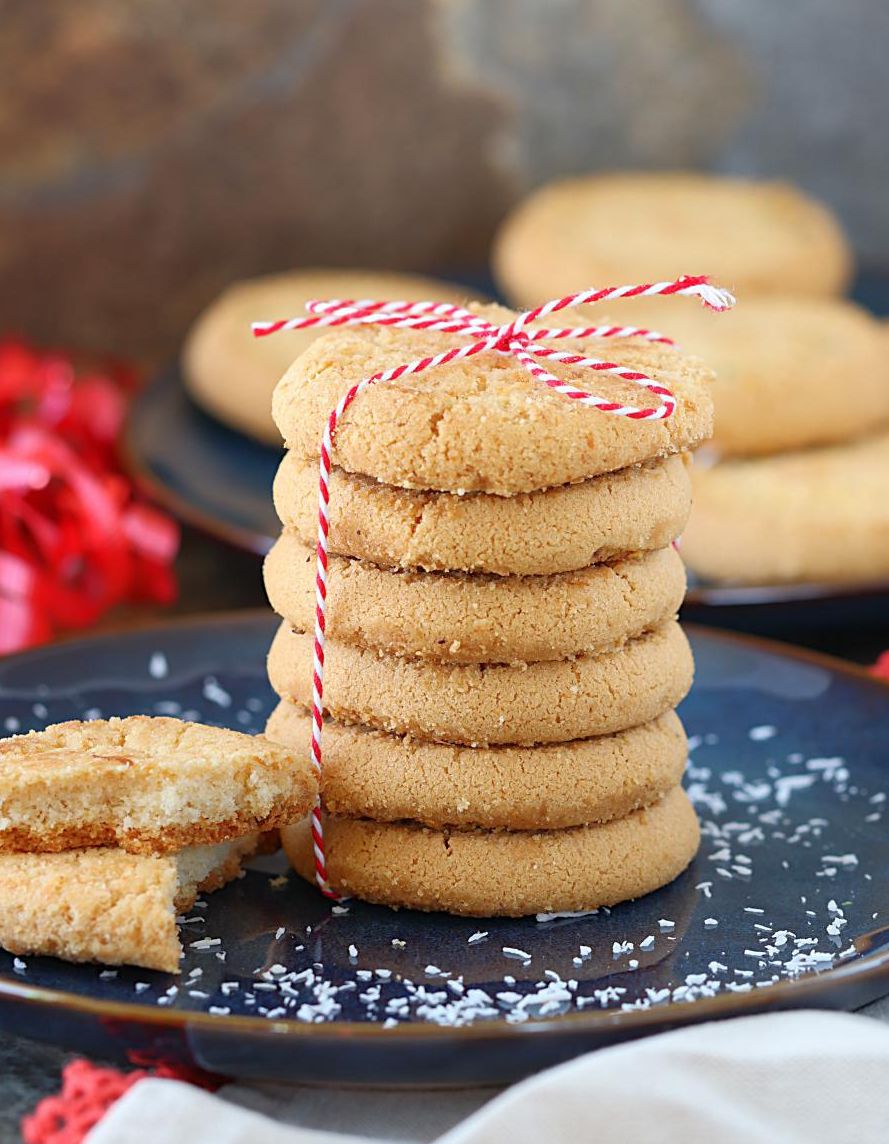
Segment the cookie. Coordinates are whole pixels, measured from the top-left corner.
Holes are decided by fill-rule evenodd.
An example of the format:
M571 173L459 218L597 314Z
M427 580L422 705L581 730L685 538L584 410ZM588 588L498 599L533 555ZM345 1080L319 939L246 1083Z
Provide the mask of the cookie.
M680 782L687 758L687 741L678 717L671 711L648 723L616 734L549 746L470 748L429 742L329 721L325 724L322 793L325 809L334 815L387 822L410 819L432 827L452 826L523 830L558 829L619 818L656 801ZM308 755L312 725L307 710L283 700L269 717L267 736Z
M671 621L613 652L553 662L512 665L454 665L390 656L328 640L326 651L325 706L340 721L364 724L377 729L467 745L562 742L616 732L649 721L673 707L686 695L692 681L693 665L687 641L677 622ZM311 700L312 636L293 632L285 622L278 631L269 653L268 668L271 685L279 696L307 706Z
M251 324L254 320L302 315L306 301L329 298L360 298L426 300L459 302L478 295L455 284L417 276L376 271L309 269L234 283L207 308L192 327L183 350L183 371L188 392L198 404L226 424L272 445L282 441L271 415L272 390L291 363L317 336L316 330L292 331L259 340L252 335Z
M685 349L699 355L715 369L716 379L712 392L716 414L712 446L723 456L753 456L836 442L871 433L889 420L889 362L884 325L860 306L846 300L777 296L745 299L732 312L716 315L698 307L676 305L668 330ZM645 324L658 316L647 312L649 300L641 300L632 320Z
M96 848L44 854L0 853L0 946L14 954L51 956L74 962L96 961L109 965L132 965L172 973L178 972L181 952L175 917L193 905L199 892L215 890L238 876L242 860L255 850L256 835L210 846L195 847L165 856L134 855L119 849Z
M746 584L769 584L793 582L857 583L889 577L889 433L855 442L760 459L726 461L695 473L696 505L680 549L689 567L705 579Z
M612 649L675 616L686 592L684 566L677 552L670 547L636 557L628 557L573 572L541 577L507 577L389 570L367 563L333 555L328 564L327 634L342 643L420 658L431 658L450 663L490 663L535 662ZM311 630L315 613L315 552L290 533L281 535L264 563L265 588L273 608L296 629Z
M263 738L164 717L134 717L56 724L38 732L0 740L0 851L52 852L85 847L120 847L135 853L160 854L223 841L297 821L312 805L317 794L317 779L307 756L299 756Z
M688 866L698 849L700 833L694 810L683 790L677 787L656 804L609 823L543 832L442 831L411 824L382 824L363 819L327 817L324 829L329 881L338 892L385 905L473 916L521 916L539 913L589 910L642 896L672 881ZM311 837L307 822L285 828L281 836L288 858L304 879L314 879Z
M333 551L387 566L522 575L544 575L580 569L624 554L663 548L683 530L691 507L691 483L686 458L675 456L617 471L576 484L504 498L481 493L462 495L399 489L335 468L330 480L330 544ZM274 482L275 507L281 520L306 543L315 544L318 512L318 463L289 452L284 458Z
M604 355L663 383L676 394L678 405L671 418L645 422L609 414L558 394L532 378L516 359L492 352L370 387L344 415L333 442L333 464L397 487L510 495L571 483L692 448L712 431L711 372L703 363L668 346L628 339L603 343L560 341L562 350ZM273 414L287 444L303 457L317 457L322 430L342 393L364 376L454 347L455 336L425 331L364 327L338 329L317 340L294 362L274 391ZM558 366L559 376L585 390L636 405L657 405L657 399L641 387L578 366ZM515 317L502 307L473 307L476 312L499 324Z
M518 206L502 225L494 246L493 261L496 278L507 298L522 308L584 288L673 280L684 273L711 275L714 281L735 291L742 301L753 294L781 292L823 296L842 293L849 283L852 266L851 251L836 219L826 207L788 184L752 181L700 173L622 173L568 178L541 188ZM661 309L667 333L669 316L685 303L667 299ZM639 325L630 302L620 309L620 320Z

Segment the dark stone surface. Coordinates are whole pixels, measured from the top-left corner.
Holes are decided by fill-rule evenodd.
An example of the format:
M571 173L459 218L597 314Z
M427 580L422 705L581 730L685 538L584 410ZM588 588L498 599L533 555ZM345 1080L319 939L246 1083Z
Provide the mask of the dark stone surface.
M889 155L883 124L866 113L887 104L889 77L883 60L889 10L880 0L814 0L805 8L756 0L651 0L643 6L612 0L301 0L266 0L257 6L222 0L209 9L197 0L92 0L19 3L5 4L0 54L0 290L5 324L47 341L122 352L156 365L170 360L195 313L230 280L296 265L352 264L433 270L481 264L501 215L529 188L561 174L620 166L704 166L797 179L838 206L869 263L889 259Z
M40 338L127 352L155 362L168 359L194 314L231 279L299 263L434 266L467 260L483 246L509 200L507 175L487 157L488 144L503 111L490 95L458 88L437 66L430 5L412 0L272 0L252 7L226 0L209 10L196 0L86 1L75 9L59 0L37 6L17 5L6 15L0 60L7 84L0 130L5 158L0 190L0 283L5 325L20 326Z

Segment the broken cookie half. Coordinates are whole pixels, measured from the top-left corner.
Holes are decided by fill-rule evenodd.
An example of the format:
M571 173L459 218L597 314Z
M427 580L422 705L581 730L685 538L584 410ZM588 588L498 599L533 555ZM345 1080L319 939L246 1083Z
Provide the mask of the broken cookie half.
M119 846L133 853L164 854L189 846L211 844L253 832L274 829L300 819L317 795L317 779L308 758L259 736L163 717L135 716L85 722L74 721L52 725L44 730L0 740L0 851L52 852L82 847Z
M254 853L258 835L207 846L191 847L167 856L134 855L119 849L105 848L83 849L44 854L8 853L0 855L0 945L11 953L48 955L75 962L94 961L109 965L131 965L173 973L178 972L181 952L176 915L191 908L200 892L218 889L239 875L242 860Z
M218 889L239 875L242 861L256 851L263 833L305 816L317 796L317 782L309 760L263 738L171 719L142 717L62 724L0 742L0 945L12 953L55 956L67 960L133 965L176 973L182 953L175 916L193 905L199 893Z

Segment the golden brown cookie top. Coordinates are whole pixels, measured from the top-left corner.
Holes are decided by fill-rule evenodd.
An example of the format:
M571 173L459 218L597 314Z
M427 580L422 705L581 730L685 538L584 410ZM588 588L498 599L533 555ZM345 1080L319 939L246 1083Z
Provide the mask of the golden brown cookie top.
M713 280L737 293L740 299L756 293L789 292L827 295L842 292L851 276L851 254L838 222L826 207L789 184L747 180L692 172L620 173L572 178L547 185L520 204L506 220L495 242L494 269L506 296L525 307L579 289L676 278L680 274L710 274Z
M343 416L334 443L333 462L345 469L400 487L454 491L482 491L506 495L566 484L694 447L711 433L710 370L701 362L670 347L635 339L591 340L558 342L558 348L611 360L644 373L671 389L679 402L673 416L660 421L639 421L606 413L555 393L533 378L513 356L492 352L369 387ZM316 341L289 369L274 392L273 415L287 443L303 456L317 455L322 431L332 408L351 385L369 375L460 344L462 336L422 331L364 327L339 329ZM557 364L553 371L563 380L614 401L654 407L658 399L639 386L586 369ZM502 307L469 307L496 325L511 321L516 315ZM561 324L571 324L576 317L561 315Z

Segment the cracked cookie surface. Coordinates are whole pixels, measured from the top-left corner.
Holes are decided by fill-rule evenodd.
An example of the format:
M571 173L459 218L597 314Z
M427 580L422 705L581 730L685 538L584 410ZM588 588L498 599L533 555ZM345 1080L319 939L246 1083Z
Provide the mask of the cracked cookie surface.
M698 849L700 833L697 817L684 791L677 787L656 804L604 825L540 832L484 831L440 831L408 823L382 824L363 819L326 817L324 829L329 877L336 891L385 905L474 916L520 916L538 913L589 910L642 896L672 881L685 869ZM306 822L285 828L281 838L290 862L305 879L314 879L311 832Z
M677 455L631 467L575 484L507 497L479 493L462 495L396 488L335 468L330 477L330 550L390 567L494 573L500 575L545 575L581 569L632 552L651 551L668 545L685 527L691 507L690 461ZM275 508L285 527L310 545L316 543L318 508L318 463L291 452L284 457L274 483Z
M608 342L608 359L645 374L674 391L678 406L670 418L640 421L614 416L560 395L534 380L515 358L493 352L366 388L340 420L331 451L334 465L398 487L456 492L484 492L507 496L571 483L691 449L712 432L711 371L698 359L686 356L670 346L629 338ZM454 347L454 335L374 327L341 328L315 341L291 366L274 391L273 414L287 445L302 457L318 457L321 433L334 406L351 385L369 375ZM559 365L561 379L614 401L648 407L658 400L638 385L576 366ZM517 315L500 307L469 307L496 324L510 321ZM564 339L558 345L568 352L590 353L590 342Z
M167 854L188 847L227 841L252 832L270 830L300 817L312 804L317 792L317 780L309 760L261 737L165 717L133 716L125 718L63 723L0 741L0 851L53 852L77 848L119 846L134 853Z
M328 640L326 651L325 708L335 719L383 730L465 745L559 743L616 732L651 720L677 705L690 689L694 667L688 643L678 623L671 621L609 653L534 664L446 664L388 655ZM294 632L285 622L279 629L269 653L269 680L278 695L308 707L311 702L313 637Z
M502 663L552 660L613 648L675 617L685 592L684 564L676 551L670 547L637 557L627 557L573 572L541 577L509 577L395 571L334 555L329 561L327 583L327 631L330 638L358 647L375 648L389 653L452 663ZM299 630L312 630L315 610L315 552L292 534L283 533L265 560L264 571L266 591L274 610Z

